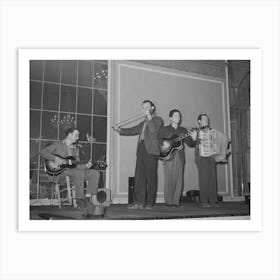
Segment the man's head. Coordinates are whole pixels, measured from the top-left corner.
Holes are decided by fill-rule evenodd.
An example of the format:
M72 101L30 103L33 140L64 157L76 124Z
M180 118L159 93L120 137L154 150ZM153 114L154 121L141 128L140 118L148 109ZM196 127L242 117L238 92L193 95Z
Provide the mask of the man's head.
M73 144L77 142L79 139L79 130L74 127L72 127L67 129L66 128L65 135L67 140L69 140L69 142Z
M200 114L197 119L198 121L199 126L203 128L205 127L209 127L210 125L210 120L207 114Z
M149 115L147 114L152 114L154 113L156 108L155 107L154 103L152 101L148 100L144 100L142 103L142 110L145 116Z
M178 110L176 109L174 109L169 112L169 116L171 123L178 125L181 123L182 117L181 112Z

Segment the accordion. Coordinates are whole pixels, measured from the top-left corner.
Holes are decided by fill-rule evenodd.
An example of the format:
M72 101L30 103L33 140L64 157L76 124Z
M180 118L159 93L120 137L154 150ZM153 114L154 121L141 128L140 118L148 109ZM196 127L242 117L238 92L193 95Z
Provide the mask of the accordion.
M226 158L228 153L227 149L229 141L228 137L223 133L217 130L213 129L210 130L206 132L205 132L201 130L199 132L199 137L200 141L199 148L199 155L202 157L207 157L214 156L216 162L227 162Z

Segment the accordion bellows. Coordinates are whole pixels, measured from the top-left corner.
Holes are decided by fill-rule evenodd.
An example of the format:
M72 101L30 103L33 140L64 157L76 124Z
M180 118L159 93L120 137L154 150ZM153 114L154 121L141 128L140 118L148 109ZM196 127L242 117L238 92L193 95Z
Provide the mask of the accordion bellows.
M227 149L229 141L229 138L223 133L215 129L211 129L211 130L207 132L199 131L200 135L199 136L200 140L199 149L199 155L203 157L208 157L213 156L216 162L226 163L227 161L226 156L227 158Z

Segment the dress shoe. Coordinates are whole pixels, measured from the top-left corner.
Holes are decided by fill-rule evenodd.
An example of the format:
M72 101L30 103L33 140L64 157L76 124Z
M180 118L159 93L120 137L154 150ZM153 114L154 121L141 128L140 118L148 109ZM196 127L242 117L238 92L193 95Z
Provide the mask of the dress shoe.
M212 206L207 203L200 203L200 206L206 208L208 208Z
M105 209L102 205L98 205L96 206L92 204L91 205L87 207L87 213L86 217L89 218L100 218L104 217L105 213Z
M153 205L149 205L149 204L145 206L146 211L147 210L151 210L153 207Z
M95 207L93 204L88 204L86 209L87 215L94 215Z
M144 206L141 204L133 204L131 205L130 205L126 208L129 209L135 210L140 209L144 209Z
M171 207L174 205L170 204L165 203L164 205L167 207L171 208Z
M80 198L76 199L77 208L80 209L85 209L87 206L87 200L84 198Z
M219 208L220 206L216 203L210 203L210 206L213 207Z

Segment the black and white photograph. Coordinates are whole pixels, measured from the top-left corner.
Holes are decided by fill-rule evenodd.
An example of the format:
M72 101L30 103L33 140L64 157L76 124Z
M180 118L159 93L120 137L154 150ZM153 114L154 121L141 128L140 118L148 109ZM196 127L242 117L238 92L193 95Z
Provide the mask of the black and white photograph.
M187 280L279 280L280 246L280 190L279 186L280 148L279 144L280 102L279 88L280 60L280 0L128 0L36 0L0 0L0 7L0 175L0 280Z
M138 60L130 61L108 60L30 60L30 219L104 219L109 220L140 219L184 219L197 218L250 219L250 60Z
M25 140L29 146L29 150L19 148L21 157L30 159L29 169L21 168L20 175L27 179L25 172L29 174L27 186L19 190L19 230L35 229L40 230L61 230L46 220L68 220L70 225L82 220L89 229L103 229L103 225L116 229L112 222L117 223L123 229L122 223L131 230L144 229L140 221L149 223L148 229L169 230L168 222L178 223L173 229L204 230L257 229L260 225L261 217L258 211L260 204L260 189L257 183L251 196L251 150L251 92L253 88L257 100L260 69L260 51L256 49L238 50L124 50L99 50L19 49L19 78L21 102L19 123L29 122L29 134ZM240 229L234 224L224 227L222 222L235 220L243 223ZM210 227L205 227L203 220L213 221ZM128 227L127 221L134 221L136 227ZM101 227L94 227L101 221L105 221ZM34 226L44 220L43 226ZM110 56L116 59L101 59ZM136 59L124 59L131 56ZM201 224L195 222L202 219Z

